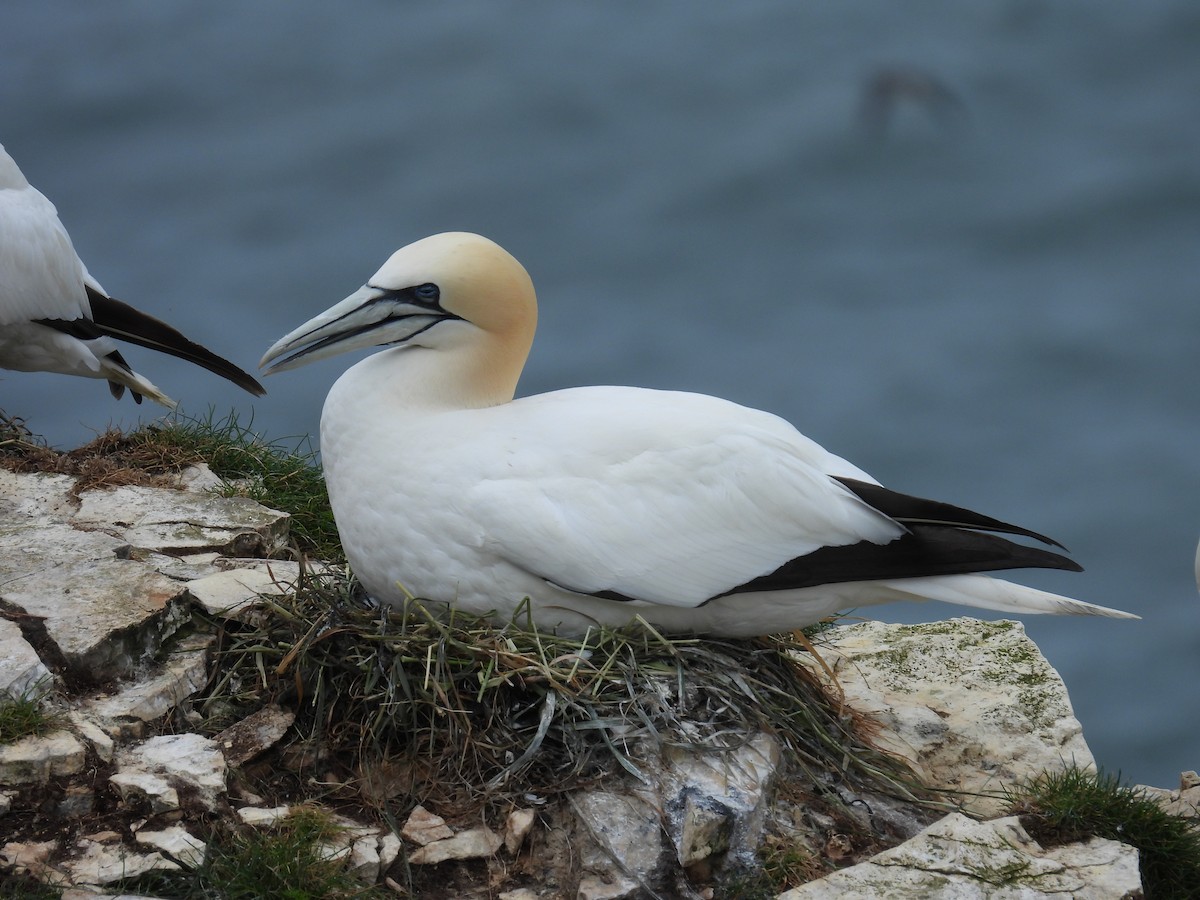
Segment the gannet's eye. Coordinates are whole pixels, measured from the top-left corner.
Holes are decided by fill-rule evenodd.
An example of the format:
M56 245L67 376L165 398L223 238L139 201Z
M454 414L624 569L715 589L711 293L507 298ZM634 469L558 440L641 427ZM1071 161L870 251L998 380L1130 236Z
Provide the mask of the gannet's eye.
M420 300L428 302L437 302L440 296L440 289L436 284L430 283L426 283L419 286L414 289L414 295Z

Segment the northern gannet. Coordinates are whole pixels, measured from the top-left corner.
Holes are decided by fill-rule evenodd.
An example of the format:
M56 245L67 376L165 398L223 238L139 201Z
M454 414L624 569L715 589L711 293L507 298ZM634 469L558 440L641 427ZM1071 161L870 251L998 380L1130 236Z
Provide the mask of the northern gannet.
M131 369L118 350L114 337L185 359L227 379L257 396L265 392L256 380L237 366L190 340L169 325L108 295L82 264L52 202L30 185L13 159L0 144L0 368L22 371L43 371L106 379L113 397L120 398L127 386L139 404L143 395L172 409L177 404L141 375Z
M1134 616L974 573L1020 567L1081 568L1057 553L1018 544L987 532L1049 538L963 509L890 491L852 464L828 452L777 416L706 395L625 387L583 387L512 399L534 337L537 312L533 283L521 264L494 242L470 233L446 233L426 238L397 251L362 288L274 343L260 363L270 374L358 348L386 347L345 371L326 398L321 423L321 451L330 499L350 567L375 600L398 605L413 597L506 621L529 598L528 610L538 627L576 634L597 623L621 626L639 616L663 631L748 636L800 628L840 610L900 600L934 599L1007 612Z

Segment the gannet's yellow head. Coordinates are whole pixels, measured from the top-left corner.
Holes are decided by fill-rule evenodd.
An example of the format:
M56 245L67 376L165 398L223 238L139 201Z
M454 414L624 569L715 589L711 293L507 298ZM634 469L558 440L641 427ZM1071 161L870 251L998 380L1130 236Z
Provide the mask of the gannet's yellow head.
M401 248L356 292L279 340L266 353L259 364L268 374L290 369L347 351L375 346L402 346L441 349L480 347L479 351L501 359L493 364L514 365L518 375L531 345L538 315L533 283L521 263L494 242L472 233L450 232L431 236Z

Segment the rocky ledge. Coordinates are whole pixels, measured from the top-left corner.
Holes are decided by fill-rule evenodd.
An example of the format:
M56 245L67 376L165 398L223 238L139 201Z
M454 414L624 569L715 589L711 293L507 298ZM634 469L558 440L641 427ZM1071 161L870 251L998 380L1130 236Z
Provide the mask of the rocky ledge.
M808 662L854 712L874 722L876 745L909 761L926 785L955 800L956 811L856 795L829 779L844 803L842 819L808 808L781 776L780 745L769 733L747 734L737 748L714 753L662 748L635 766L550 804L530 795L498 821L447 820L416 802L392 828L332 815L341 825L326 851L363 880L403 891L400 871L474 864L482 882L473 889L447 875L444 896L535 898L712 897L712 875L731 864L753 869L771 842L789 841L836 871L789 890L780 897L1138 897L1141 890L1136 849L1103 838L1046 849L1029 837L1016 817L1003 817L1005 788L1045 771L1094 764L1061 680L1016 622L983 622L964 618L923 626L856 625L832 629L821 638L822 663ZM299 576L298 563L269 558L287 544L288 515L211 491L221 482L201 466L186 472L175 489L134 486L80 491L71 476L0 472L0 695L44 698L62 713L58 730L0 746L0 866L64 888L67 899L101 895L117 882L152 870L197 867L207 852L198 823L223 819L265 828L289 813L247 790L238 768L286 739L295 712L270 705L212 737L187 731L199 718L190 703L214 675L213 635L193 627L194 610L233 618L288 590ZM1174 814L1196 817L1200 783L1188 772L1179 792L1158 791ZM878 838L868 855L857 843L864 832Z

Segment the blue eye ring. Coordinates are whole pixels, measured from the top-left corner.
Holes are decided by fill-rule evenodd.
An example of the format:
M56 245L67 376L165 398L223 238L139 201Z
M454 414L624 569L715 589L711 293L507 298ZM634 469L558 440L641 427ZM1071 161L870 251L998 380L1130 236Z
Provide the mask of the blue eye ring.
M440 289L435 283L426 283L414 288L413 292L417 299L427 302L437 302L440 297Z

